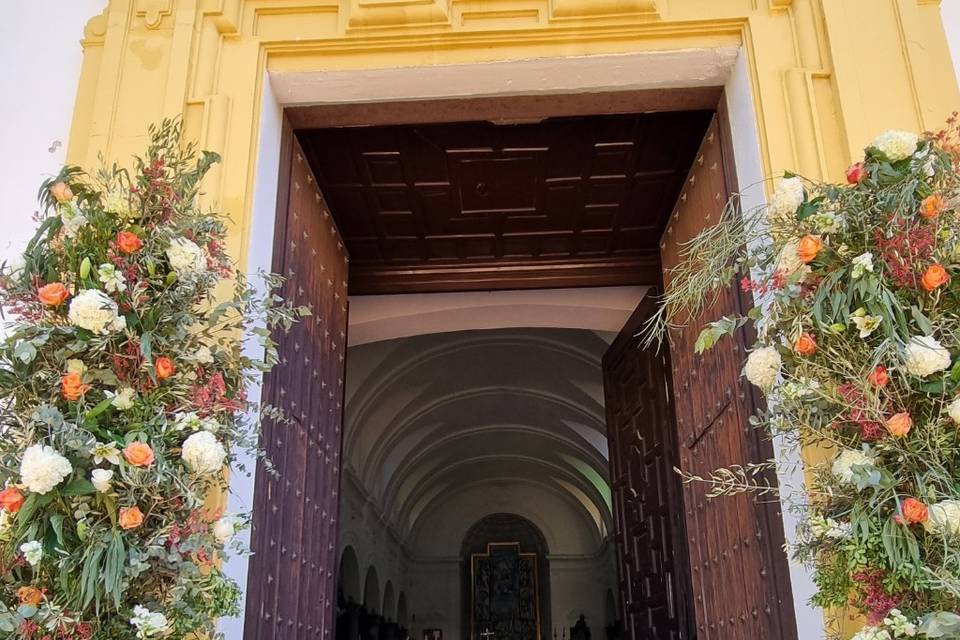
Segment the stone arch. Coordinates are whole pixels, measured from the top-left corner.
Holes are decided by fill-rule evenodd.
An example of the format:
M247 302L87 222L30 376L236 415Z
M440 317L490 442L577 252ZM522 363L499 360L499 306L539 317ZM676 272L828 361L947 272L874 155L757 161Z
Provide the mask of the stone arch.
M408 604L405 592L401 591L398 597L397 606L397 622L401 627L406 628L408 625Z
M380 591L378 574L375 566L371 565L367 570L365 579L364 588L363 605L369 613L381 613Z
M338 591L344 603L352 602L360 605L363 596L360 581L359 566L357 555L353 547L348 545L343 550L339 564L338 587Z
M392 581L388 579L384 587L382 603L382 614L388 622L396 622L396 600Z

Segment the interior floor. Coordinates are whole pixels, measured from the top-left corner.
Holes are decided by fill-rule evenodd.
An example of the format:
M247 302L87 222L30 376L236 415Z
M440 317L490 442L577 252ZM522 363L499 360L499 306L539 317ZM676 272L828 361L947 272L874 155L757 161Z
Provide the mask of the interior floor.
M338 637L420 638L440 631L444 640L505 636L493 621L511 594L494 594L485 602L482 590L517 590L520 602L536 603L533 610L510 613L521 625L536 625L538 638L568 637L581 615L593 638L604 638L604 628L615 624L617 580L601 359L614 334L572 329L501 329L437 333L357 345L348 349L339 538ZM512 562L519 567L519 582L508 588L512 576L495 576ZM485 579L494 582L476 590Z

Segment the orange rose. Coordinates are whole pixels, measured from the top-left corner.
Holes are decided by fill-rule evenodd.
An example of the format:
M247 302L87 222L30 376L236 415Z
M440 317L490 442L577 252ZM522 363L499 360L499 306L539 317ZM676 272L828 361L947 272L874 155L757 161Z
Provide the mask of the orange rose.
M64 302L69 296L69 292L64 284L59 282L54 282L43 286L38 289L37 297L40 302L48 306L58 306Z
M49 188L50 193L58 203L63 203L73 199L73 194L69 185L61 181L56 183Z
M136 441L131 443L123 449L123 453L126 460L132 465L138 467L148 467L154 462L155 458L152 448L147 443Z
M938 264L932 264L925 272L922 277L921 283L924 289L929 292L934 290L945 284L950 280L950 276L942 266Z
M170 358L162 356L155 359L154 366L156 375L159 380L163 380L173 375L176 371L176 367Z
M16 487L9 487L0 492L0 508L10 513L14 513L18 512L25 502L25 497Z
M118 233L116 240L116 245L119 250L126 254L130 254L140 250L143 244L141 239L134 233L129 231L122 231Z
M808 356L812 355L816 352L817 348L816 340L814 336L808 333L801 333L796 340L794 344L794 351L800 355L804 356Z
M126 530L136 529L143 524L144 516L140 509L136 506L125 508L121 508L119 511L119 523L122 528Z
M873 385L879 387L885 387L889 382L889 375L886 367L882 365L878 365L868 376L868 381Z
M803 263L808 264L814 260L822 248L822 242L819 236L813 235L806 235L799 242L797 250L797 255Z
M887 420L886 425L887 430L893 437L902 437L907 435L912 427L913 422L911 416L905 412L900 412L892 416Z
M928 510L926 505L920 501L914 498L907 498L902 502L901 507L903 518L908 524L920 524L925 523L928 519Z
M29 586L23 586L16 591L20 604L27 605L38 605L42 602L44 593L42 590Z
M932 219L937 217L945 207L946 203L943 197L939 194L934 194L927 197L921 202L920 213L921 217L925 219Z
M70 401L78 401L86 392L90 388L90 384L83 384L82 379L80 374L76 372L72 372L63 376L61 380L61 392L64 398Z

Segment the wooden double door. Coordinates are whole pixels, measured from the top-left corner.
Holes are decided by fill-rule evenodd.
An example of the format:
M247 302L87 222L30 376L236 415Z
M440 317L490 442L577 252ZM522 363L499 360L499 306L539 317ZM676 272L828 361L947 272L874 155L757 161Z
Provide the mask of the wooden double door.
M704 321L742 309L736 289L722 295L702 318L695 318L659 351L642 348L635 334L655 308L650 296L640 305L603 359L621 610L627 638L631 640L789 640L797 636L778 504L758 504L748 495L708 501L702 485L681 485L675 468L701 476L720 466L769 458L771 446L747 424L756 400L739 375L746 337L741 333L705 354L694 356L693 345ZM315 312L279 339L280 363L265 381L264 401L285 411L285 423L266 422L260 441L272 465L259 467L256 480L251 558L245 610L245 639L333 638L337 525L347 320L348 249L300 145L287 124L284 133L273 269L288 277L282 294L293 304L311 306ZM679 245L718 220L730 192L730 155L724 148L723 129L715 116L711 121L660 240L660 263L668 285L670 268L679 262Z

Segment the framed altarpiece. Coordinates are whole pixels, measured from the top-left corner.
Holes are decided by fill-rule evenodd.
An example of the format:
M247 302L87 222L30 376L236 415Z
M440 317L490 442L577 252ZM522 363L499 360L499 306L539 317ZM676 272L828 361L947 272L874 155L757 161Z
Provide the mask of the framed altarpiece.
M499 543L488 543L486 552L471 554L471 597L470 634L471 640L540 640L540 617L537 554L521 552L519 542Z

